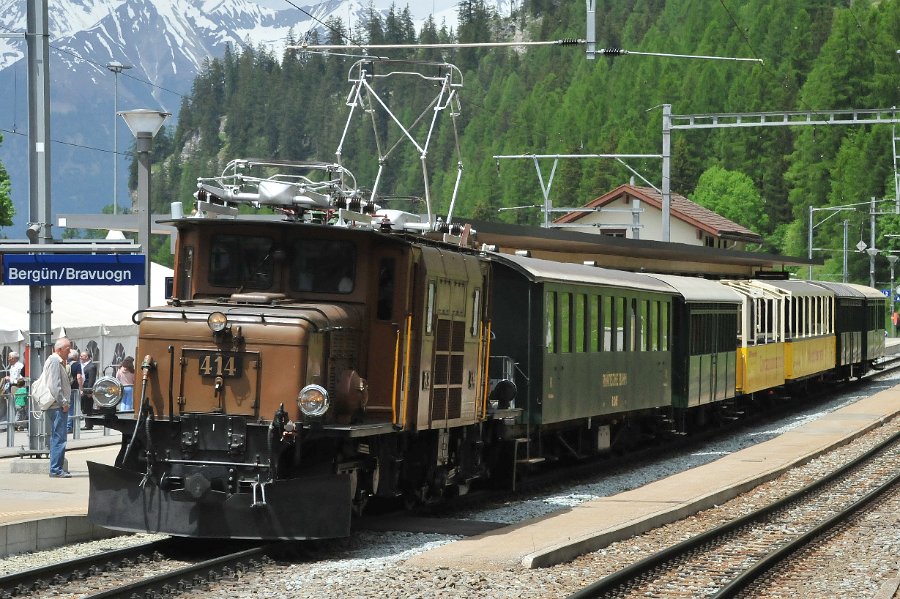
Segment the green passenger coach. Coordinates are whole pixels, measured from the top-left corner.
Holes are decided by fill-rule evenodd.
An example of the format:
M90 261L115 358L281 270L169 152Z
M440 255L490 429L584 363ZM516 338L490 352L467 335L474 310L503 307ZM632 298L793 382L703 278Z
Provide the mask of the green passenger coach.
M676 408L691 408L733 398L736 394L736 364L738 337L737 333L742 297L733 290L714 281L698 278L655 274L649 275L666 283L678 291L674 304L674 341L672 405Z
M671 403L672 317L674 290L667 284L644 274L629 273L579 264L553 262L520 256L494 255L494 305L503 307L494 312L492 354L511 356L518 365L519 406L530 424L545 426L580 419L596 419L599 424L619 413L669 407Z

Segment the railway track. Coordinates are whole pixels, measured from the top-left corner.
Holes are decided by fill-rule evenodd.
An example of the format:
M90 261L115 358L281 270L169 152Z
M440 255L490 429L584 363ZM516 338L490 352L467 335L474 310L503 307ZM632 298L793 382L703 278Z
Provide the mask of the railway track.
M780 422L787 416L828 401L831 397L846 393L860 386L877 389L893 386L897 381L884 385L878 378L888 377L900 369L900 356L892 356L881 362L878 370L861 379L820 387L816 390L815 399L800 399L769 406L763 410L745 415L734 421L725 423L719 428L706 428L687 435L672 435L638 449L625 452L540 464L521 474L514 491L508 488L475 488L466 495L447 499L442 503L417 506L413 514L429 519L443 519L473 511L479 511L490 505L502 505L521 501L555 492L596 479L598 475L608 476L649 465L684 450L731 436L764 424ZM416 532L432 532L434 527L396 528ZM450 534L468 535L465 529ZM483 522L487 527L491 522Z
M856 512L885 493L896 489L900 478L896 467L900 454L900 433L895 435L829 475L774 503L663 550L592 584L571 595L568 599L580 599L598 597L695 596L733 597L775 567L791 558L793 553L829 530L845 522Z
M261 567L269 562L269 553L278 549L281 544L253 545L232 543L212 549L207 545L174 537L128 548L82 557L0 577L0 598L39 597L51 592L56 596L67 595L95 599L140 599L173 596L185 591L200 588L249 569Z

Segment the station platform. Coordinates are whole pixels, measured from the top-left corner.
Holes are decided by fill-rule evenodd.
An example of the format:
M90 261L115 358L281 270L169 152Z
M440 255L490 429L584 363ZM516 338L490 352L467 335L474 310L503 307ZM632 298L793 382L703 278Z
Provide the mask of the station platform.
M80 432L80 438L75 440L70 433L67 442L66 458L72 479L49 478L49 460L46 456L30 455L27 432L15 432L15 447L0 447L0 552L0 557L31 551L47 549L74 542L79 542L115 536L121 533L91 525L87 518L88 492L88 479L87 460L112 464L118 452L121 439L120 433L99 428Z
M900 415L900 384L829 414L770 440L723 457L705 465L673 475L633 490L587 502L570 509L453 542L412 557L408 564L416 566L474 569L539 568L569 561L573 558L721 504L769 480L776 478L791 467L805 463L834 447L842 445Z

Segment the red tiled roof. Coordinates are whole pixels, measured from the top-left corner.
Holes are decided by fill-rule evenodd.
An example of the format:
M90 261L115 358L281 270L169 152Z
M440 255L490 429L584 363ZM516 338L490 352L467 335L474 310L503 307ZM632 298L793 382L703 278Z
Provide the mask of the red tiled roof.
M718 237L757 243L762 241L762 236L696 203L677 193L670 193L670 205L671 217L679 219ZM594 208L601 207L625 195L636 198L662 210L662 194L652 188L629 185L625 184L618 187L586 204L584 208ZM565 215L555 220L556 223L573 223L589 213L577 212Z

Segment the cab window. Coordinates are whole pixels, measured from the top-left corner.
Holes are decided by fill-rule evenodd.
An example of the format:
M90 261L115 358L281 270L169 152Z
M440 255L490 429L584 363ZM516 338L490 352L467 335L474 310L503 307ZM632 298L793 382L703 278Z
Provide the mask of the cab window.
M250 289L270 289L273 283L274 260L272 254L273 242L271 238L259 236L216 235L211 240L209 275L209 284L214 286Z
M289 284L294 291L338 294L348 294L354 290L356 270L356 247L351 241L311 239L301 239L296 241L293 247L293 257Z

